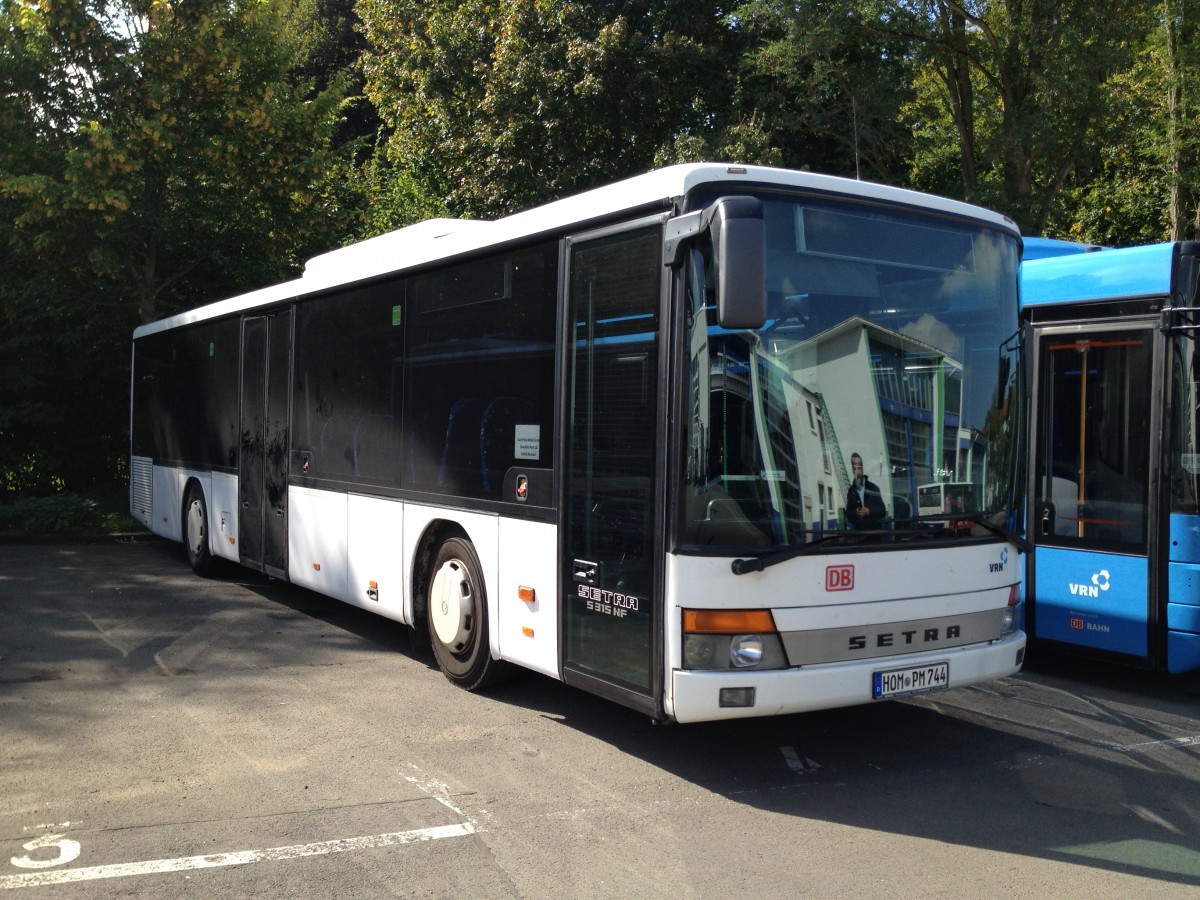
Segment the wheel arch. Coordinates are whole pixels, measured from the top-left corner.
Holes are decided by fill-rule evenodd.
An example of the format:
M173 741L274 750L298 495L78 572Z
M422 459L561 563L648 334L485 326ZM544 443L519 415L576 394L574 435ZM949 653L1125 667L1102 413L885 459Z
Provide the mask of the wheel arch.
M179 507L179 540L183 545L190 565L195 574L206 577L213 573L217 558L213 524L211 482L197 474L187 474L180 480L181 488L178 500ZM191 502L193 495L199 499L198 505L202 513L200 520L203 542L193 545Z
M433 577L433 562L439 545L448 538L457 537L471 544L478 559L482 577L488 615L491 624L488 637L490 654L496 659L500 659L498 591L499 576L498 517L469 513L460 518L452 518L444 514L436 514L420 527L419 537L414 541L409 572L409 591L412 598L411 627L416 635L426 634L428 623L428 596Z
M432 568L435 554L438 547L445 539L455 536L471 541L470 537L461 524L453 520L440 518L429 521L425 526L415 546L411 575L411 595L413 599L412 627L422 631L427 627L429 590L434 572Z

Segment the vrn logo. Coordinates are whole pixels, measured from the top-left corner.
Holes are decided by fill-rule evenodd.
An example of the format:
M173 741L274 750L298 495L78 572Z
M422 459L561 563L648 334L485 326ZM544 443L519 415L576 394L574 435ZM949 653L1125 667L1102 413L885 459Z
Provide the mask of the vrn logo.
M990 563L989 566L989 571L992 573L1002 572L1005 570L1008 560L1008 550L1006 548L1001 551L999 561Z
M1098 598L1101 591L1107 591L1110 586L1110 573L1106 570L1102 570L1091 577L1091 583L1073 583L1069 585L1070 593L1076 596Z

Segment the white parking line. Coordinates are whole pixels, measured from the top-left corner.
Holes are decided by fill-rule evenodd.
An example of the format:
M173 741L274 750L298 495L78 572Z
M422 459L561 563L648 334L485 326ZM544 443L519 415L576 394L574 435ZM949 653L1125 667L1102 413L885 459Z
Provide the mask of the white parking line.
M1146 752L1159 749L1172 749L1200 744L1200 736L1189 736L1172 739L1167 739L1127 745L1106 745L1110 750L1120 753L1129 753Z
M379 848L476 834L474 823L466 823L266 849L108 865L50 872L46 871L10 876L0 876L0 890L51 885L139 875L168 873L292 859L358 850Z

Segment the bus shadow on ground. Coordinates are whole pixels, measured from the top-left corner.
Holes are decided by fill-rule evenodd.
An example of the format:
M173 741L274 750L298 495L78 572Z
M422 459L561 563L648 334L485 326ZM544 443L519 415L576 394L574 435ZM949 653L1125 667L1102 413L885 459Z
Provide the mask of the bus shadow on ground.
M1173 679L1147 672L1132 673L1050 657L1026 673L996 683L900 701L791 716L677 726L653 725L643 716L544 678L528 678L495 694L495 699L536 709L587 735L735 802L779 814L1134 875L1182 885L1200 885L1200 722L1195 713L1196 679Z
M1195 714L1200 675L1177 677L1038 651L1020 675L991 684L899 701L798 715L677 726L655 724L641 714L534 673L520 672L513 681L488 692L488 700L530 710L735 802L772 812L881 832L1090 867L1183 885L1200 885L1200 720ZM271 603L345 631L374 648L397 652L436 671L432 653L412 648L405 625L267 577L232 568L223 574ZM1133 735L1118 742L1104 735Z

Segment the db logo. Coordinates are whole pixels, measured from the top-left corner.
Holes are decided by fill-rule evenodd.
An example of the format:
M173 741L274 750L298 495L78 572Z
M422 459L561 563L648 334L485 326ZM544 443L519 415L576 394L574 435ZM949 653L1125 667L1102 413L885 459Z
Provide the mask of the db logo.
M845 591L854 589L854 565L839 565L837 566L828 566L826 570L825 586L827 591Z
M1074 630L1082 630L1086 627L1083 618L1073 617L1069 621L1069 627Z

